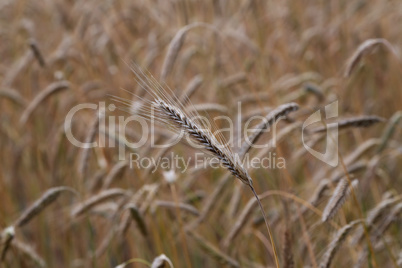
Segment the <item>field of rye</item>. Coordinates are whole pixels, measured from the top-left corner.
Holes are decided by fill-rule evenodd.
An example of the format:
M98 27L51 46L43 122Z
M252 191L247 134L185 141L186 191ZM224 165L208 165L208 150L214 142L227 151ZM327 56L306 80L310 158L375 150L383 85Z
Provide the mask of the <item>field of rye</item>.
M398 0L307 1L303 0L135 0L0 0L0 267L258 267L374 267L402 267L402 30L402 2ZM221 166L196 166L198 155L215 157ZM158 121L152 132L146 133L140 121L124 121L131 117ZM152 143L167 144L181 130L189 138L161 149ZM266 160L264 165L248 166L244 159ZM144 137L146 141L137 148L129 146ZM189 166L173 165L174 156ZM168 169L157 159L171 159ZM97 146L77 146L77 141ZM203 121L195 116L205 116L209 121ZM232 143L220 148L226 139ZM211 121L211 128L202 128Z

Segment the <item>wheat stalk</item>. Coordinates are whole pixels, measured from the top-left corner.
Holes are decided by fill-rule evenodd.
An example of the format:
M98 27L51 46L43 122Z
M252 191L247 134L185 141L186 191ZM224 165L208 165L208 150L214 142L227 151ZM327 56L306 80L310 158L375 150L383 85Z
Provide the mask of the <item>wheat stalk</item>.
M207 126L201 121L194 120L184 112L184 105L177 102L180 101L176 96L169 94L173 94L169 88L162 87L150 74L146 75L138 66L134 66L133 71L136 76L136 80L152 95L154 99L148 103L152 109L156 109L156 113L152 110L142 109L144 113L144 117L150 117L150 119L158 119L163 124L177 131L183 132L189 136L192 141L199 145L201 149L211 154L217 158L225 168L229 170L231 174L249 187L253 193L259 205L262 214L263 214L268 233L270 238L274 253L276 266L279 267L278 256L273 238L263 207L253 186L252 180L247 171L242 165L238 156L233 153L224 141L224 137L219 135L219 141ZM120 102L127 105L124 101Z

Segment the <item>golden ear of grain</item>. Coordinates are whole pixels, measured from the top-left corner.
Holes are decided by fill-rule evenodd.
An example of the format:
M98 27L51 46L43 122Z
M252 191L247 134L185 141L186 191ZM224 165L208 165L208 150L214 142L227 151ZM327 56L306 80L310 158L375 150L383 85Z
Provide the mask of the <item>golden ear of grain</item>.
M369 39L363 42L357 49L348 61L347 65L346 66L344 75L345 77L349 77L358 64L364 56L374 51L374 49L381 45L385 47L387 49L397 57L398 57L398 55L392 45L385 39L380 38L378 39Z
M194 141L203 146L204 149L218 158L221 162L232 174L243 182L247 185L252 185L252 181L247 172L241 164L231 155L224 151L220 147L221 145L212 134L204 130L200 127L192 119L188 117L178 108L172 105L171 105L160 99L155 100L155 105L172 125L176 127L178 130L182 130L186 132Z
M69 187L61 186L62 187L58 187L52 188L46 191L42 196L23 212L21 216L16 220L15 226L20 227L21 227L25 225L36 216L41 212L48 206L54 202L59 196L62 192L71 192L77 194L77 192L73 189Z
M325 208L322 215L322 222L325 222L332 218L339 210L342 206L343 204L346 200L351 190L348 179L343 179L341 180L340 180ZM354 180L351 186L354 187L358 184L358 180Z

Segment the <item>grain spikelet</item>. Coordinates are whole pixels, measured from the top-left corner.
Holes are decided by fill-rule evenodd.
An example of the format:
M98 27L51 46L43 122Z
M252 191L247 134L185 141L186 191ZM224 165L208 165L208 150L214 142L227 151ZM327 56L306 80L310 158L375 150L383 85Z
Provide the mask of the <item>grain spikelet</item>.
M331 124L331 127L328 128L327 126L318 128L312 131L315 133L324 132L328 129L330 129L334 127L338 127L338 129L344 129L352 127L360 128L363 127L369 127L377 123L386 121L382 118L377 116L361 116L363 117L358 117L347 119L342 120L336 123L338 124L334 125L336 124Z
M298 110L299 106L295 103L288 103L279 106L272 111L267 114L262 122L255 127L256 131L246 138L246 140L243 144L241 148L239 153L240 157L242 157L249 151L252 146L259 138L262 134L264 130L271 127L279 118L284 117L290 113L295 111Z
M364 56L368 54L373 52L377 47L381 45L388 49L390 51L396 56L398 56L398 55L395 50L392 46L387 40L380 38L376 39L369 39L365 41L360 45L352 56L348 61L345 71L344 75L345 77L349 77L358 64Z
M198 126L196 122L186 116L181 110L174 106L167 103L161 99L155 99L155 105L160 111L162 116L163 116L173 124L177 127L177 129L186 131L194 141L201 145L204 149L208 151L218 158L222 163L232 174L243 182L247 185L252 186L252 181L246 170L244 168L240 163L238 159L221 149L222 145L210 132L205 130Z
M108 200L126 195L126 191L122 189L116 188L114 189L104 190L98 194L91 197L85 201L78 205L72 210L71 215L73 217L77 217L81 215L89 210L95 206Z
M354 226L362 222L362 220L355 220L357 221L353 221L348 224L344 226L339 230L338 230L329 246L329 247L323 256L319 266L321 268L329 268L331 264L332 260L341 244L345 239L348 234L352 229Z
M162 124L178 132L186 134L200 149L209 153L216 157L224 167L228 169L232 175L250 187L259 205L262 214L266 217L261 203L252 183L252 180L247 171L243 166L238 156L232 152L228 144L224 142L225 138L222 135L217 138L203 120L195 120L198 116L191 117L184 112L184 105L178 102L178 97L170 95L171 90L164 88L150 75L145 75L138 67L133 70L137 79L154 99L150 102L151 110L144 109L144 116L153 119L157 119ZM276 266L279 267L279 263L272 235L267 221L265 220L266 225L273 248L275 258ZM123 105L126 102L122 101ZM155 114L153 109L156 109Z
M20 227L24 226L26 224L41 212L48 206L54 202L59 196L62 192L68 191L71 192L75 193L77 192L73 189L69 187L61 186L62 187L58 187L52 188L48 190L36 201L28 208L27 208L17 220L15 226Z
M38 106L38 105L53 94L57 93L58 92L69 88L71 84L67 81L59 81L57 82L52 83L48 86L35 97L24 111L21 116L19 121L20 125L24 125L28 120L32 113Z
M336 187L333 194L326 206L323 212L322 217L322 222L325 222L332 218L338 211L346 200L351 191L349 183L350 182L346 179L341 179ZM357 186L358 180L354 180L351 186L353 187Z
M377 241L398 217L400 213L401 215L402 213L402 202L395 204L394 206L389 214L383 221L380 225L378 229L376 231L373 236L373 241Z
M177 58L178 54L182 47L187 33L190 30L196 27L209 25L208 24L196 22L185 26L178 31L170 43L163 63L161 73L161 79L163 82L172 70L175 62Z
M394 205L398 200L399 202L400 198L389 198L391 199L386 199L382 201L376 206L371 210L369 212L366 219L366 224L368 229L371 229L376 222L390 209L392 205ZM352 243L355 244L359 243L362 239L364 235L364 231L363 228L359 228L356 232L356 233L353 239Z

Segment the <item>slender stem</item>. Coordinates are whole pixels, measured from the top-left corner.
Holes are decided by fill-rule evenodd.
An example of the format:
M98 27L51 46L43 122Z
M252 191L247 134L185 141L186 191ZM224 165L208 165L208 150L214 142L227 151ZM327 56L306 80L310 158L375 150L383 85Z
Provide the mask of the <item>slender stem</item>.
M263 207L257 194L254 188L251 184L248 184L255 197L256 198L258 203L266 225L270 240L273 248L275 263L277 268L280 268L279 263L278 256L275 244L271 230L265 213Z

